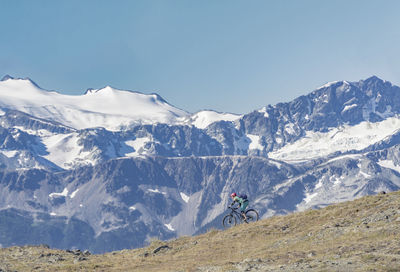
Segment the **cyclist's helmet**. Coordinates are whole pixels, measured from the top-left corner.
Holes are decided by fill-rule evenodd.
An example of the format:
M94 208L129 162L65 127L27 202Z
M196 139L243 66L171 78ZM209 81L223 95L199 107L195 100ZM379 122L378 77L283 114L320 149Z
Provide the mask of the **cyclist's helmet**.
M236 193L232 193L231 196L232 197L234 197L238 195Z

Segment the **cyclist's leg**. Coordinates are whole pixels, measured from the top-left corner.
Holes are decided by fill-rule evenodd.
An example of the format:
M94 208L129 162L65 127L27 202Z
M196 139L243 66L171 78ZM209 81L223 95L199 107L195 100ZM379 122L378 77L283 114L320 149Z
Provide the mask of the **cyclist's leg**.
M244 201L246 202L243 202L240 208L241 212L242 215L246 222L247 218L245 214L245 211L249 203L249 201Z

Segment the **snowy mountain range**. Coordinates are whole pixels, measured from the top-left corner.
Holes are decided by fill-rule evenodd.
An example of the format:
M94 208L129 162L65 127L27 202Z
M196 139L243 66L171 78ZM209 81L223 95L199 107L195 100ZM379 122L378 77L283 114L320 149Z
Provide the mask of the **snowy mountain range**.
M141 246L154 237L161 239L198 233L213 227L221 227L221 218L228 204L230 191L247 192L253 207L259 210L263 217L323 206L377 192L397 190L400 186L400 88L374 76L358 82L337 81L329 83L290 102L267 106L244 115L203 111L192 114L171 105L156 94L145 94L106 87L99 90L91 89L81 96L70 96L42 89L30 79L15 79L7 75L0 83L0 230L0 245L46 243L54 247L67 248L75 247L100 252Z

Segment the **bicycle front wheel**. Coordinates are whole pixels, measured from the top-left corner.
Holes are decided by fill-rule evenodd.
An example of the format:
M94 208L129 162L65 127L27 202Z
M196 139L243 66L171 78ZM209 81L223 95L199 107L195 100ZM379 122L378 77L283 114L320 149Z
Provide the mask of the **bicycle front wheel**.
M236 225L236 217L235 217L231 214L226 215L223 219L223 223L222 221L224 228L228 228Z
M249 222L254 222L258 221L259 217L258 213L257 211L253 209L250 209L246 211L246 215L248 223Z

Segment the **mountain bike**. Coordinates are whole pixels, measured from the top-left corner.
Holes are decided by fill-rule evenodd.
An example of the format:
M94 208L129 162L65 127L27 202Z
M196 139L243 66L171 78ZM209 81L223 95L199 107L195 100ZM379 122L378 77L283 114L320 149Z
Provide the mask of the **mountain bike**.
M225 215L222 221L224 228L228 228L242 222L243 221L246 223L254 222L258 221L259 217L258 213L256 210L252 209L247 209L245 212L247 219L248 220L244 220L244 218L240 212L238 211L238 207L229 206L227 207L231 210L229 214Z

